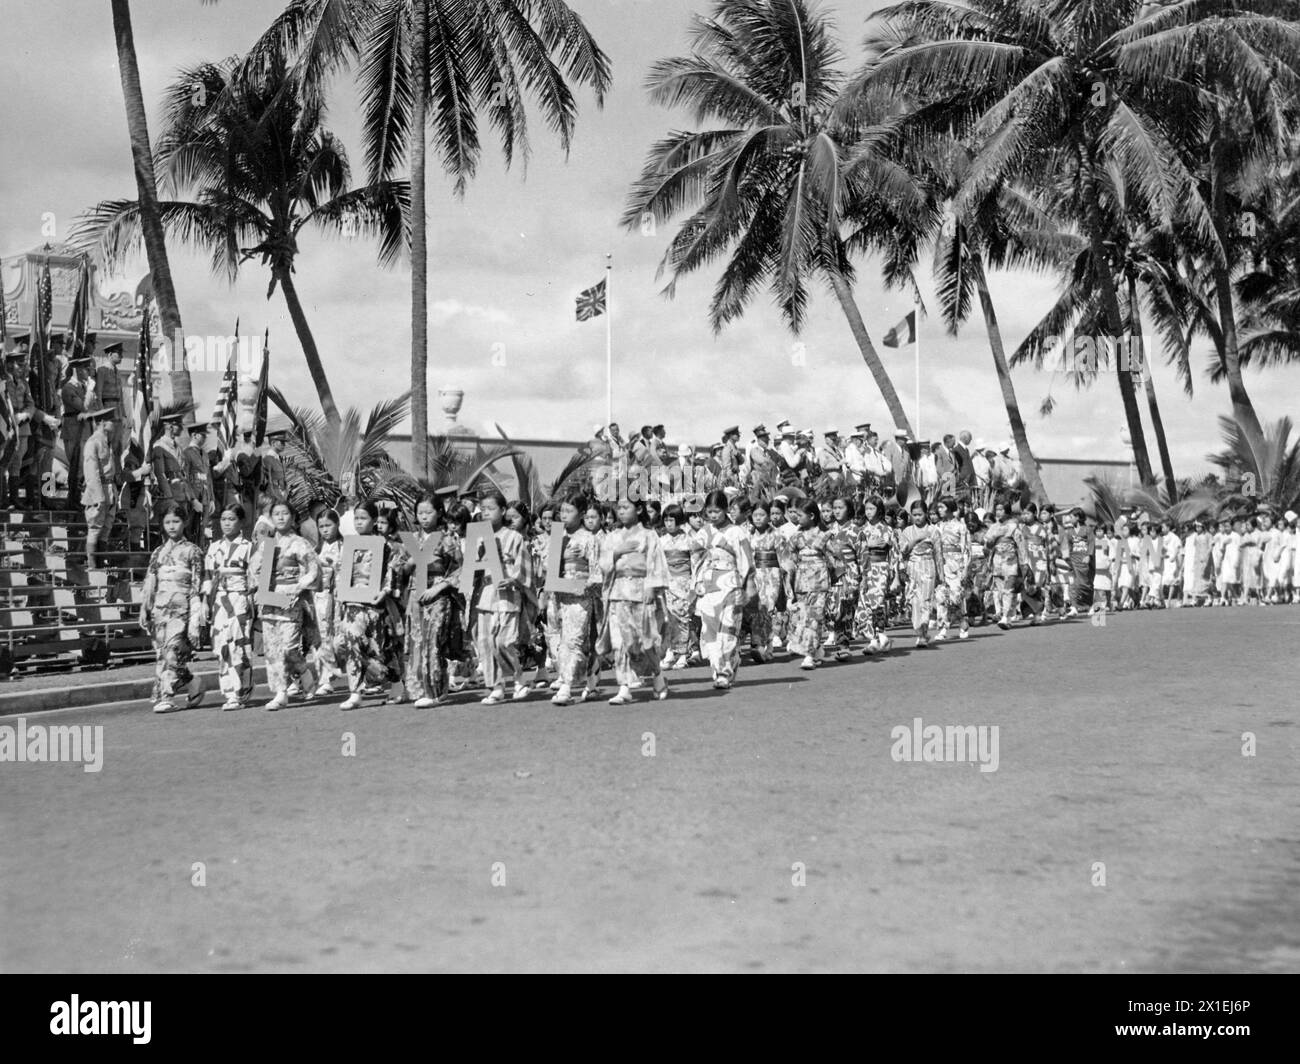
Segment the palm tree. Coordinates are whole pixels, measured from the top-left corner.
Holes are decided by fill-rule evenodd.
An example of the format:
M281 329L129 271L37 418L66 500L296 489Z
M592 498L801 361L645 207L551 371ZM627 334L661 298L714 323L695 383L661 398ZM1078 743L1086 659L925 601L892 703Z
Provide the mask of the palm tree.
M342 143L324 127L324 106L317 100L299 98L284 60L253 72L235 58L184 70L167 94L165 124L157 146L158 163L169 188L190 198L162 201L158 207L164 227L187 243L210 250L213 270L234 283L244 262L255 256L271 271L268 300L279 286L288 307L327 421L337 424L340 415L293 279L299 236L306 227L347 235L377 235L380 263L392 266L401 252L409 193L405 182L389 181L352 189L349 163ZM142 215L138 201L103 201L81 218L73 238L82 247L94 247L108 262L119 261L140 236Z
M641 174L630 192L623 220L628 229L640 228L648 216L658 224L688 210L659 267L672 275L665 292L672 296L681 277L726 254L728 260L709 307L714 332L740 316L759 287L769 286L790 329L798 334L806 317L809 278L820 277L834 292L862 355L896 424L911 429L903 404L872 342L852 292L853 271L841 229L849 203L861 214L886 197L896 198L899 212L923 208L904 172L879 153L860 147L851 167L845 165L849 145L863 145L866 125L885 120L839 98L844 79L836 66L843 56L832 38L832 23L803 0L718 0L710 17L693 16L691 54L660 60L646 82L652 101L666 106L691 105L696 122L711 128L672 132L651 147Z
M435 151L458 196L463 194L480 161L479 120L484 115L498 134L507 166L518 152L526 158L530 150L525 102L534 102L568 154L576 124L577 107L567 81L592 87L600 107L611 84L610 62L580 18L563 0L292 0L254 48L250 57L257 63L283 49L296 57L299 84L308 97L321 94L333 73L360 57L359 87L364 116L366 153L372 182L389 180L409 157L411 184L410 236L412 259L412 467L421 474L429 468L427 392L427 249L425 183L426 127L433 126Z
M973 0L963 7L938 0L910 0L879 13L898 36L922 39L884 56L874 75L883 86L931 102L947 103L981 144L959 201L978 201L993 185L1014 178L1040 190L1067 181L1071 194L1062 206L1088 239L1105 326L1112 337L1122 336L1124 325L1110 252L1104 185L1106 169L1117 167L1144 215L1163 226L1175 224L1194 237L1216 262L1227 261L1215 220L1219 213L1204 194L1190 163L1205 146L1204 125L1214 98L1200 87L1196 71L1218 34L1230 40L1239 64L1251 63L1268 72L1271 53L1295 51L1277 20L1266 17L1282 6L1269 0L1153 5L1140 0L1059 0L1044 7L1035 0ZM1148 484L1153 478L1131 374L1115 367L1140 479ZM1268 78L1252 69L1252 89ZM1245 393L1234 385L1234 411Z
M1291 440L1293 424L1289 417L1284 417L1265 429L1262 447L1257 447L1236 419L1219 417L1220 430L1225 446L1224 450L1208 456L1209 461L1224 470L1230 485L1234 480L1237 486L1225 493L1224 500L1231 504L1257 505L1262 502L1270 505L1278 512L1300 508L1300 439Z
M122 85L138 197L141 204L141 229L155 297L158 303L164 334L173 341L181 332L182 322L169 263L157 195L157 187L144 102L134 42L129 0L112 0L111 5L120 78ZM192 382L183 357L173 357L168 375L173 398L181 404L192 400Z

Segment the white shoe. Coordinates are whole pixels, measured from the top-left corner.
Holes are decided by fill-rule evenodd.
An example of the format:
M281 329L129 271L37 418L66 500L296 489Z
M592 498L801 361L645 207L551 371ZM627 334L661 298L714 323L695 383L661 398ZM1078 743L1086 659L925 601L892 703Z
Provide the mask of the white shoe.
M513 701L521 702L527 699L531 692L531 687L527 684L516 685L513 694Z
M574 704L570 686L562 684L550 700L553 704L562 706Z
M268 703L266 703L264 708L270 711L276 711L287 707L289 705L287 692L281 691L276 694Z
M236 698L230 698L225 701L222 706L223 711L233 711L242 709L244 707L243 703Z
M816 668L817 662L812 656L805 656L800 664L800 668L806 670L812 670Z
M643 681L641 677L638 676L633 678L633 679L628 686L631 689L637 689L643 687Z
M965 628L959 629L958 638L965 641L969 636L969 630Z
M353 693L340 705L340 709L345 710L354 710L360 708L362 704L362 696L358 693Z
M153 708L153 713L162 714L174 712L176 708L175 704L169 700L163 699L156 703Z
M633 703L633 697L628 685L624 685L619 688L618 693L607 702L612 705L623 705Z
M661 669L665 669L670 668L675 658L675 657L671 651L669 651L660 662Z
M666 680L661 674L655 678L654 685L654 696L656 700L666 700L668 696L668 688Z
M882 653L887 652L892 649L893 642L891 638L882 634L879 638L878 651Z
M558 678L550 682L548 689L554 692L560 690L564 685Z
M422 697L414 701L413 707L417 709L422 709L431 708L440 705L445 704L443 699L437 698Z
M332 683L327 680L321 683L315 690L314 697L327 697L333 694L333 690Z
M576 697L576 702L581 703L598 699L600 694L598 687L584 687L583 691Z
M941 642L947 640L949 633L949 629L947 625L944 625L939 628L936 634L937 640Z
M491 690L488 695L480 700L482 704L489 705L501 704L506 700L504 690L498 687Z
M670 667L674 671L686 669L688 666L688 660L686 655L682 654L677 657Z

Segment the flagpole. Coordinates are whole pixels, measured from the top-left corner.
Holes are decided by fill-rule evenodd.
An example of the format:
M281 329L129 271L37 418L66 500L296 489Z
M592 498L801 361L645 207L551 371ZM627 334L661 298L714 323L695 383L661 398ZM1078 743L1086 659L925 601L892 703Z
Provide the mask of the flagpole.
M921 405L920 394L920 363L919 359L920 349L920 321L919 304L914 302L915 360L915 403L916 431L918 443L922 438L921 420L920 409Z
M612 253L607 253L607 268L605 296L606 300L607 364L607 411L606 428L612 423L613 387L612 373L613 369L612 346L612 296L611 292L612 282Z

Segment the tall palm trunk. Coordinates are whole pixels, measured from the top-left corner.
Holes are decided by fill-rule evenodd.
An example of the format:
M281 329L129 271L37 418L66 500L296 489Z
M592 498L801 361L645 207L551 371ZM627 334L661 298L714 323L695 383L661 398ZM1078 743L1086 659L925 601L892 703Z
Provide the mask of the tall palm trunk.
M327 422L334 426L340 425L341 417L330 388L322 361L297 293L288 267L277 267L274 272L282 291L294 325Z
M972 274L979 295L997 376L1018 454L1022 471L1033 499L1040 502L1047 499L1037 464L1029 444L1027 433L1020 411L994 308L989 291L981 254L971 253L970 260Z
M169 264L159 206L149 133L133 37L129 0L112 0L111 6L117 53L137 189L141 227L155 297L158 303L165 335L175 345L168 380L173 403L188 403L192 401L192 382L185 363L183 346L175 343L182 331L182 323Z
M893 418L896 426L906 429L910 434L913 430L901 401L871 341L849 285L841 273L834 270L827 270L829 277L864 361L871 372Z
M1101 295L1107 330L1116 345L1125 332L1113 273L1103 242L1104 227L1093 160L1089 159L1086 189L1089 223L1088 227L1094 277ZM1123 359L1117 357L1114 361L1123 406L1132 445L1139 482L1144 486L1152 483L1154 478L1131 374Z
M1131 276L1128 280L1128 293L1130 312L1130 338L1136 349L1143 375L1148 407L1156 439L1170 504L1177 502L1177 488L1170 455L1156 396L1153 379L1144 345L1141 314L1136 281Z
M1235 312L1229 263L1220 264L1215 261L1212 265L1223 345L1221 354L1234 417L1255 454L1263 456L1265 443L1262 427L1245 387L1241 369ZM1221 149L1216 147L1212 149L1210 173L1213 220L1221 241L1226 247L1229 228L1236 221L1227 216L1225 192L1220 163Z
M428 55L428 0L414 0L411 66L415 73L411 121L410 226L412 285L411 411L412 469L417 477L428 477L427 318L427 240L426 217L426 106L429 88Z

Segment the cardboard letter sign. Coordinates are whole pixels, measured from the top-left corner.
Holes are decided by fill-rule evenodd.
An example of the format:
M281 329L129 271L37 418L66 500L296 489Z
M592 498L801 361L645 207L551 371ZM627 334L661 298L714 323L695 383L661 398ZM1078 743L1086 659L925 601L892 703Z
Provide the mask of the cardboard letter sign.
M293 606L297 596L296 592L289 594L273 588L279 551L273 540L268 539L263 546L263 560L259 574L257 593L257 601L260 606L287 609Z
M442 542L441 535L430 535L421 546L417 534L403 531L400 535L403 544L413 559L415 566L410 578L409 587L412 600L417 600L428 589L428 568L437 556L438 549Z
M383 576L385 539L381 536L374 535L360 536L344 536L341 550L336 585L336 596L339 601L369 605L373 606L382 586ZM353 586L354 568L357 552L371 551L371 564L366 582L359 586Z
M560 574L566 531L560 522L554 522L551 528L545 584L546 591L580 595L585 591L586 580L578 578L563 578Z
M491 524L485 521L475 521L467 526L465 555L460 576L460 588L467 602L471 600L476 573L484 571L490 573L494 583L499 585L504 578L503 566Z

